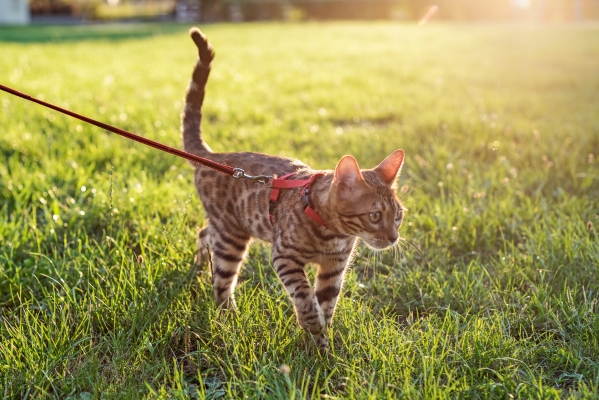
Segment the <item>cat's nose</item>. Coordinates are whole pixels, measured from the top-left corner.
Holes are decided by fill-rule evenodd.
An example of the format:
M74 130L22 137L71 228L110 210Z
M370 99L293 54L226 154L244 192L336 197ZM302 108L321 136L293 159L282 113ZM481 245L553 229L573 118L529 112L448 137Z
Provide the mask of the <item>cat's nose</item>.
M388 238L391 243L395 243L397 240L399 235L396 233L389 235L389 237Z

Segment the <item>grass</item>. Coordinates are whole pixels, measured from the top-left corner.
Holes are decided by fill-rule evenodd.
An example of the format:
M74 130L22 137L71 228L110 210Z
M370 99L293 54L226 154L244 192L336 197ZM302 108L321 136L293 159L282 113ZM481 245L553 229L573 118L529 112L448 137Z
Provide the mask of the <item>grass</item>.
M254 243L237 292L239 313L222 314L214 309L209 271L192 268L196 233L204 218L192 184L192 171L185 162L3 93L0 100L0 393L6 398L373 398L590 398L599 396L599 239L599 117L599 34L597 25L572 26L432 24L423 28L395 23L209 25L204 27L218 54L209 84L204 125L208 143L217 151L251 150L296 157L318 168L332 168L343 154L353 154L364 168L373 166L398 147L408 154L399 192L409 210L400 234L408 241L400 251L375 254L362 247L345 285L331 333L332 352L322 356L295 323L290 301L272 269L268 244ZM180 146L178 127L183 95L196 54L183 25L105 25L92 28L72 27L0 28L0 75L3 84L173 146Z

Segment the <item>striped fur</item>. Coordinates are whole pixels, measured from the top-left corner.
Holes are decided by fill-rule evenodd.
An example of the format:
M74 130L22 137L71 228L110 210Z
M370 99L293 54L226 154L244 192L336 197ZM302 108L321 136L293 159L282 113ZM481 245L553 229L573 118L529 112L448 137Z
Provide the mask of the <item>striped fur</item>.
M331 323L346 272L359 237L369 246L378 250L392 246L398 242L398 230L403 218L403 208L395 193L395 186L403 161L404 152L398 149L374 169L361 171L354 157L344 156L333 171L315 171L298 160L249 152L213 153L201 136L201 111L207 79L214 54L208 41L196 27L189 31L200 53L188 88L182 122L183 147L186 151L222 163L244 169L250 175L281 175L297 172L293 179L304 179L317 172L325 172L324 176L317 179L311 189L310 204L325 221L326 227L319 226L306 216L299 198L299 189L282 191L275 211L273 225L269 220L268 204L269 188L244 180L238 180L204 167L195 165L195 185L209 221L199 234L197 260L199 264L207 262L209 250L213 266L214 295L218 306L235 307L234 290L240 268L252 238L256 238L273 244L272 257L273 266L292 300L299 325L313 335L319 347L327 348L326 329ZM310 263L318 266L314 289L305 274L305 266Z

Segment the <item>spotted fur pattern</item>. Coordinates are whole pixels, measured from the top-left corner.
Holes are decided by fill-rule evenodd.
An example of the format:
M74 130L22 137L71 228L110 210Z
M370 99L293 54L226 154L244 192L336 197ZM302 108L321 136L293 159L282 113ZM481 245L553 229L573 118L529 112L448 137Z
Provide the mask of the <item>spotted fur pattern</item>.
M291 179L305 179L317 172L326 173L313 184L309 200L311 206L325 221L326 227L318 225L305 214L299 197L301 189L282 190L275 210L273 224L269 219L269 188L246 180L233 178L205 167L195 165L195 185L208 219L207 225L200 231L197 248L197 260L199 264L207 262L209 250L213 266L213 288L217 305L226 308L235 307L234 290L242 263L253 237L272 244L272 265L292 299L299 325L313 335L319 347L328 348L326 329L330 326L346 272L359 237L371 248L378 250L395 245L398 240L398 230L403 218L403 207L395 193L395 186L403 162L404 152L398 149L372 170L360 170L355 158L344 156L333 171L316 171L297 160L251 152L213 153L201 136L201 111L207 79L214 54L211 46L205 37L196 27L190 33L199 50L200 55L187 91L185 108L182 117L182 132L184 149L189 152L221 163L241 168L249 175L282 175L297 172ZM318 268L314 289L306 276L305 267L310 263Z

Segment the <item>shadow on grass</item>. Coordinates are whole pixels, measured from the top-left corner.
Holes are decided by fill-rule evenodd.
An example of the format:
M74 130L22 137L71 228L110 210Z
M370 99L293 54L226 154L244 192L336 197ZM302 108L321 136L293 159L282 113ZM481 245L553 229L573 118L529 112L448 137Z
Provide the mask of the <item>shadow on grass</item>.
M14 26L0 27L0 42L29 43L48 43L73 42L91 40L112 40L110 41L140 38L185 32L190 28L191 24L161 23L108 23L106 24L78 25L43 25L23 27L19 26Z

